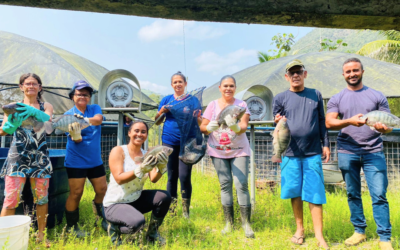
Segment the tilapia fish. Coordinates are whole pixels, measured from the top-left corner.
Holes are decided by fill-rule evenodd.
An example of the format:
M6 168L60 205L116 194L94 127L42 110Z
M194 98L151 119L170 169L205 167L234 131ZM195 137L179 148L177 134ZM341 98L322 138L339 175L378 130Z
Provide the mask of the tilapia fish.
M36 132L38 132L43 129L45 123L37 121L38 120L34 117L31 116L26 119L26 120L22 122L21 127L31 130L33 129ZM14 115L16 113L21 113L25 111L19 111L15 109L19 108L23 106L20 106L15 103L10 103L12 104L3 105L2 108L6 116L9 116L10 114Z
M202 144L198 145L197 146L196 139L197 138L193 138L190 140L185 144L184 151L183 155L179 156L179 159L183 161L184 163L189 164L195 164L200 161L205 154L206 149L207 147L207 143L205 139L204 138Z
M169 147L165 146L158 145L160 146L155 146L151 148L149 148L147 152L146 152L144 156L140 157L135 157L134 161L138 163L142 163L149 155L151 155L155 157L158 153L163 152L168 156L173 152L173 149ZM157 165L157 162L156 163Z
M399 128L400 126L400 119L396 116L387 112L381 111L372 111L359 118L362 119L366 119L366 125L370 127L373 130L375 130L374 125L378 122L379 122L385 125L390 128Z
M238 122L244 114L246 110L246 108L235 105L228 105L220 112L216 119L218 123L221 128L226 128L227 126L225 119L227 115L231 115L234 118L236 118L236 122Z
M272 135L273 137L273 154L272 159L271 157L272 162L282 162L281 158L282 158L283 153L285 152L289 145L290 141L290 131L287 122L287 118L282 118L278 123L275 128Z
M53 121L49 121L44 124L46 132L46 133L51 134L55 129L55 134L59 135L69 131L69 125L73 123L78 122L83 130L91 125L82 118L79 118L73 115L62 115Z

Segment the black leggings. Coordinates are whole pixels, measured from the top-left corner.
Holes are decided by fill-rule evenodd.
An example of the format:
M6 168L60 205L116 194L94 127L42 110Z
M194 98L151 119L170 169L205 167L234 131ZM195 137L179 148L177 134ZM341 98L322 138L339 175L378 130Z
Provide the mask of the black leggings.
M171 197L177 198L177 194L178 178L179 178L181 186L181 192L182 198L188 199L190 200L192 192L191 175L192 169L192 165L188 165L183 162L179 159L179 155L180 147L179 145L170 145L163 142L163 146L167 146L173 148L173 151L169 158L167 166L168 171L168 175L167 190L171 195Z
M171 202L171 198L170 194L166 191L160 190L143 190L140 197L135 201L131 203L122 203L114 204L108 207L104 207L106 220L112 223L120 226L121 233L126 234L132 234L143 228L145 222L145 218L143 214L152 211L155 217L160 218L164 218L168 211Z

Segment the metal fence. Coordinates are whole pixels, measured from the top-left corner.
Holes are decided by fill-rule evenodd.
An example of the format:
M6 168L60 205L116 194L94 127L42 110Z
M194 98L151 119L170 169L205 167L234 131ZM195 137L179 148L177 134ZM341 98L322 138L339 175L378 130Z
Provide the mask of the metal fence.
M273 163L271 160L273 149L271 132L273 128L264 129L263 131L256 131L255 142L255 158L256 180L263 180L271 183L274 182L280 182L280 167L278 163ZM390 187L400 187L400 133L396 132L386 136L382 136L384 141L384 154L385 154L388 172L389 183ZM195 169L200 172L206 174L217 174L213 166L210 156L206 155L199 163L195 165ZM331 156L330 161L337 161L337 145L336 141L337 137L337 132L333 131L329 133ZM250 141L250 136L248 132L247 136Z

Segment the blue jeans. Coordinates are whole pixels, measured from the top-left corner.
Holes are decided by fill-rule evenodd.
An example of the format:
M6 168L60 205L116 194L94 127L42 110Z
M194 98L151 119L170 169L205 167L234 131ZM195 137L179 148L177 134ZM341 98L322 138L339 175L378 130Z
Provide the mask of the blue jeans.
M377 233L380 237L380 241L390 241L391 235L391 228L388 202L386 196L388 183L387 172L387 168L384 153L382 152L376 152L378 153L360 154L352 154L338 153L338 163L347 187L348 202L351 214L351 221L357 233L365 234L365 229L367 226L365 217L363 211L363 207L361 197L361 179L360 174L361 168L363 169L372 201L374 219L377 225Z

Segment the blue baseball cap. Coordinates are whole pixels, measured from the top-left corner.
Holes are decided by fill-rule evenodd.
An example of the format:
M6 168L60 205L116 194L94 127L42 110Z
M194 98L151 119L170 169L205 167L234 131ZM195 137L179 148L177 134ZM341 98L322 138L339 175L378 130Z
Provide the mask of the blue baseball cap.
M79 90L84 89L86 88L90 93L91 96L93 92L94 91L90 84L83 80L78 80L80 81L75 82L69 94L70 99L72 100L72 98L76 89Z

